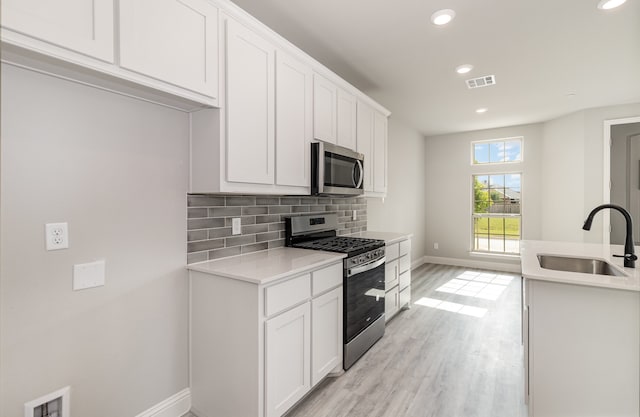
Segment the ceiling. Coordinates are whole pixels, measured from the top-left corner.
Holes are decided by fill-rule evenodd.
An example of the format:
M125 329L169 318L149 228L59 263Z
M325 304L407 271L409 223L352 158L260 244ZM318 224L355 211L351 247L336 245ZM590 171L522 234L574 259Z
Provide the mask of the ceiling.
M393 117L403 120L426 136L546 121L581 109L627 103L640 102L640 0L629 0L617 9L602 11L596 8L597 0L240 0L232 1L390 110ZM456 18L446 26L438 27L430 23L430 14L445 7L455 10ZM486 75L496 75L496 85L470 90L463 80ZM472 64L475 68L466 75L458 75L453 69L460 64ZM481 107L489 108L485 114L477 114L475 110Z

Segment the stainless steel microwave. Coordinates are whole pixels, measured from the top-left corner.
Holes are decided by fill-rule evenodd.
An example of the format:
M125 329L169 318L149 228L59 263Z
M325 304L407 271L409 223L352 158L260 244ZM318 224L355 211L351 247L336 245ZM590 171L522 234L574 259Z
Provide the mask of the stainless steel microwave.
M311 144L311 195L360 195L364 193L363 186L364 166L364 155L346 148L321 142Z

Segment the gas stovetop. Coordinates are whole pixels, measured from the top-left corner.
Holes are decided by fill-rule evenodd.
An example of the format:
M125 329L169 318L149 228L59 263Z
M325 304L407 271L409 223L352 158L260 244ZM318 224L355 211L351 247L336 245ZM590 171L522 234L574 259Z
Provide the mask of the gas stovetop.
M354 256L361 253L384 246L384 241L375 239L371 239L352 237L344 237L334 236L336 237L331 237L297 243L295 243L291 246L299 248L320 250L343 253L346 253L350 256Z

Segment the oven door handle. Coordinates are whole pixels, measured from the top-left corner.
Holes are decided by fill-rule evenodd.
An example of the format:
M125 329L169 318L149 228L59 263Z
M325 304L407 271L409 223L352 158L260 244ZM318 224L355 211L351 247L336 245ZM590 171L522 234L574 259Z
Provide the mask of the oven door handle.
M385 263L386 259L385 256L377 261L360 266L353 268L347 270L347 277L350 277L354 275L374 269Z

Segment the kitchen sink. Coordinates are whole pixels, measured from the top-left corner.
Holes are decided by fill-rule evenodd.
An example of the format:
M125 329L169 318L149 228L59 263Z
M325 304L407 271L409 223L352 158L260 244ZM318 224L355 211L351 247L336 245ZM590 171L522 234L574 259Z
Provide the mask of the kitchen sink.
M614 276L626 276L626 274L604 260L599 259L572 257L553 255L543 255L541 254L537 256L539 263L542 268L547 269L562 271L583 273Z

